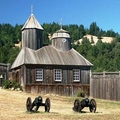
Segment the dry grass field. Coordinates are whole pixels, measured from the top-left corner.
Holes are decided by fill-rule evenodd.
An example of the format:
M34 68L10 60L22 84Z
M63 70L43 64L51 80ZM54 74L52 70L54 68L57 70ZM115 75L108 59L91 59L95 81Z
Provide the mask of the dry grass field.
M30 94L22 92L0 89L0 120L120 120L120 102L111 101L103 100L96 99L97 104L97 108L96 113L90 113L88 108L84 108L82 111L82 113L77 113L72 110L73 105L74 101L77 98L73 97L56 96L52 95L41 95L43 99L43 103L47 97L49 97L51 101L51 106L50 113L45 113L44 111L44 107L41 107L39 108L37 113L28 113L26 110L26 101L28 97L32 97L31 98L33 102L34 98L38 96L38 94Z

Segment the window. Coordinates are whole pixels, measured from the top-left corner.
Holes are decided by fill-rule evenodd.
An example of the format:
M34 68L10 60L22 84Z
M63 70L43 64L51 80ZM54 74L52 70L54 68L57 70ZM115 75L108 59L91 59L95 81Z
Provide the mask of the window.
M36 81L43 81L43 69L36 69Z
M55 81L62 81L62 70L58 69L55 69L54 72L54 77Z
M74 69L73 72L73 81L77 82L78 81L79 83L80 79L80 70L78 69Z

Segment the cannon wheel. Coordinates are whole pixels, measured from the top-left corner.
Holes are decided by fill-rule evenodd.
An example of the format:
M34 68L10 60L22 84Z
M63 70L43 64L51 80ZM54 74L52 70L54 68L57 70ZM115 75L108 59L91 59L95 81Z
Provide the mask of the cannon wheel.
M49 112L50 110L50 99L48 97L45 102L45 112Z
M27 111L31 111L32 105L32 101L30 97L28 97L26 103L26 107Z
M73 110L77 112L81 112L81 103L79 99L75 99L74 104Z
M95 99L91 99L90 104L91 104L89 108L90 112L94 112L95 114L97 106Z

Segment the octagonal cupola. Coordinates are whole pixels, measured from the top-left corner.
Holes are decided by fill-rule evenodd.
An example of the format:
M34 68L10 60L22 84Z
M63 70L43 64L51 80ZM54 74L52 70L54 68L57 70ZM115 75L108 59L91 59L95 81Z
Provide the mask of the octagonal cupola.
M30 48L34 50L36 50L42 47L43 46L42 35L43 28L42 27L33 14L32 13L24 25L21 30L22 32L22 47L26 47Z
M68 31L64 30L61 28L61 29L55 32L52 37L52 45L57 49L61 51L69 51L71 48L71 39L69 34Z

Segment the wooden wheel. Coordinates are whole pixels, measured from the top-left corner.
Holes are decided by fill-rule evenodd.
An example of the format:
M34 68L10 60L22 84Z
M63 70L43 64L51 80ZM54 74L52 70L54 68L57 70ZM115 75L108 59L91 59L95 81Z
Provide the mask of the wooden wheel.
M45 112L49 112L50 110L50 99L48 97L45 102Z
M74 101L74 105L73 110L77 112L81 112L81 103L79 99L77 99Z
M30 97L28 97L26 103L26 107L27 111L31 111L32 106L32 102Z
M95 99L91 99L90 103L90 107L89 108L90 112L94 112L95 114L97 106Z

